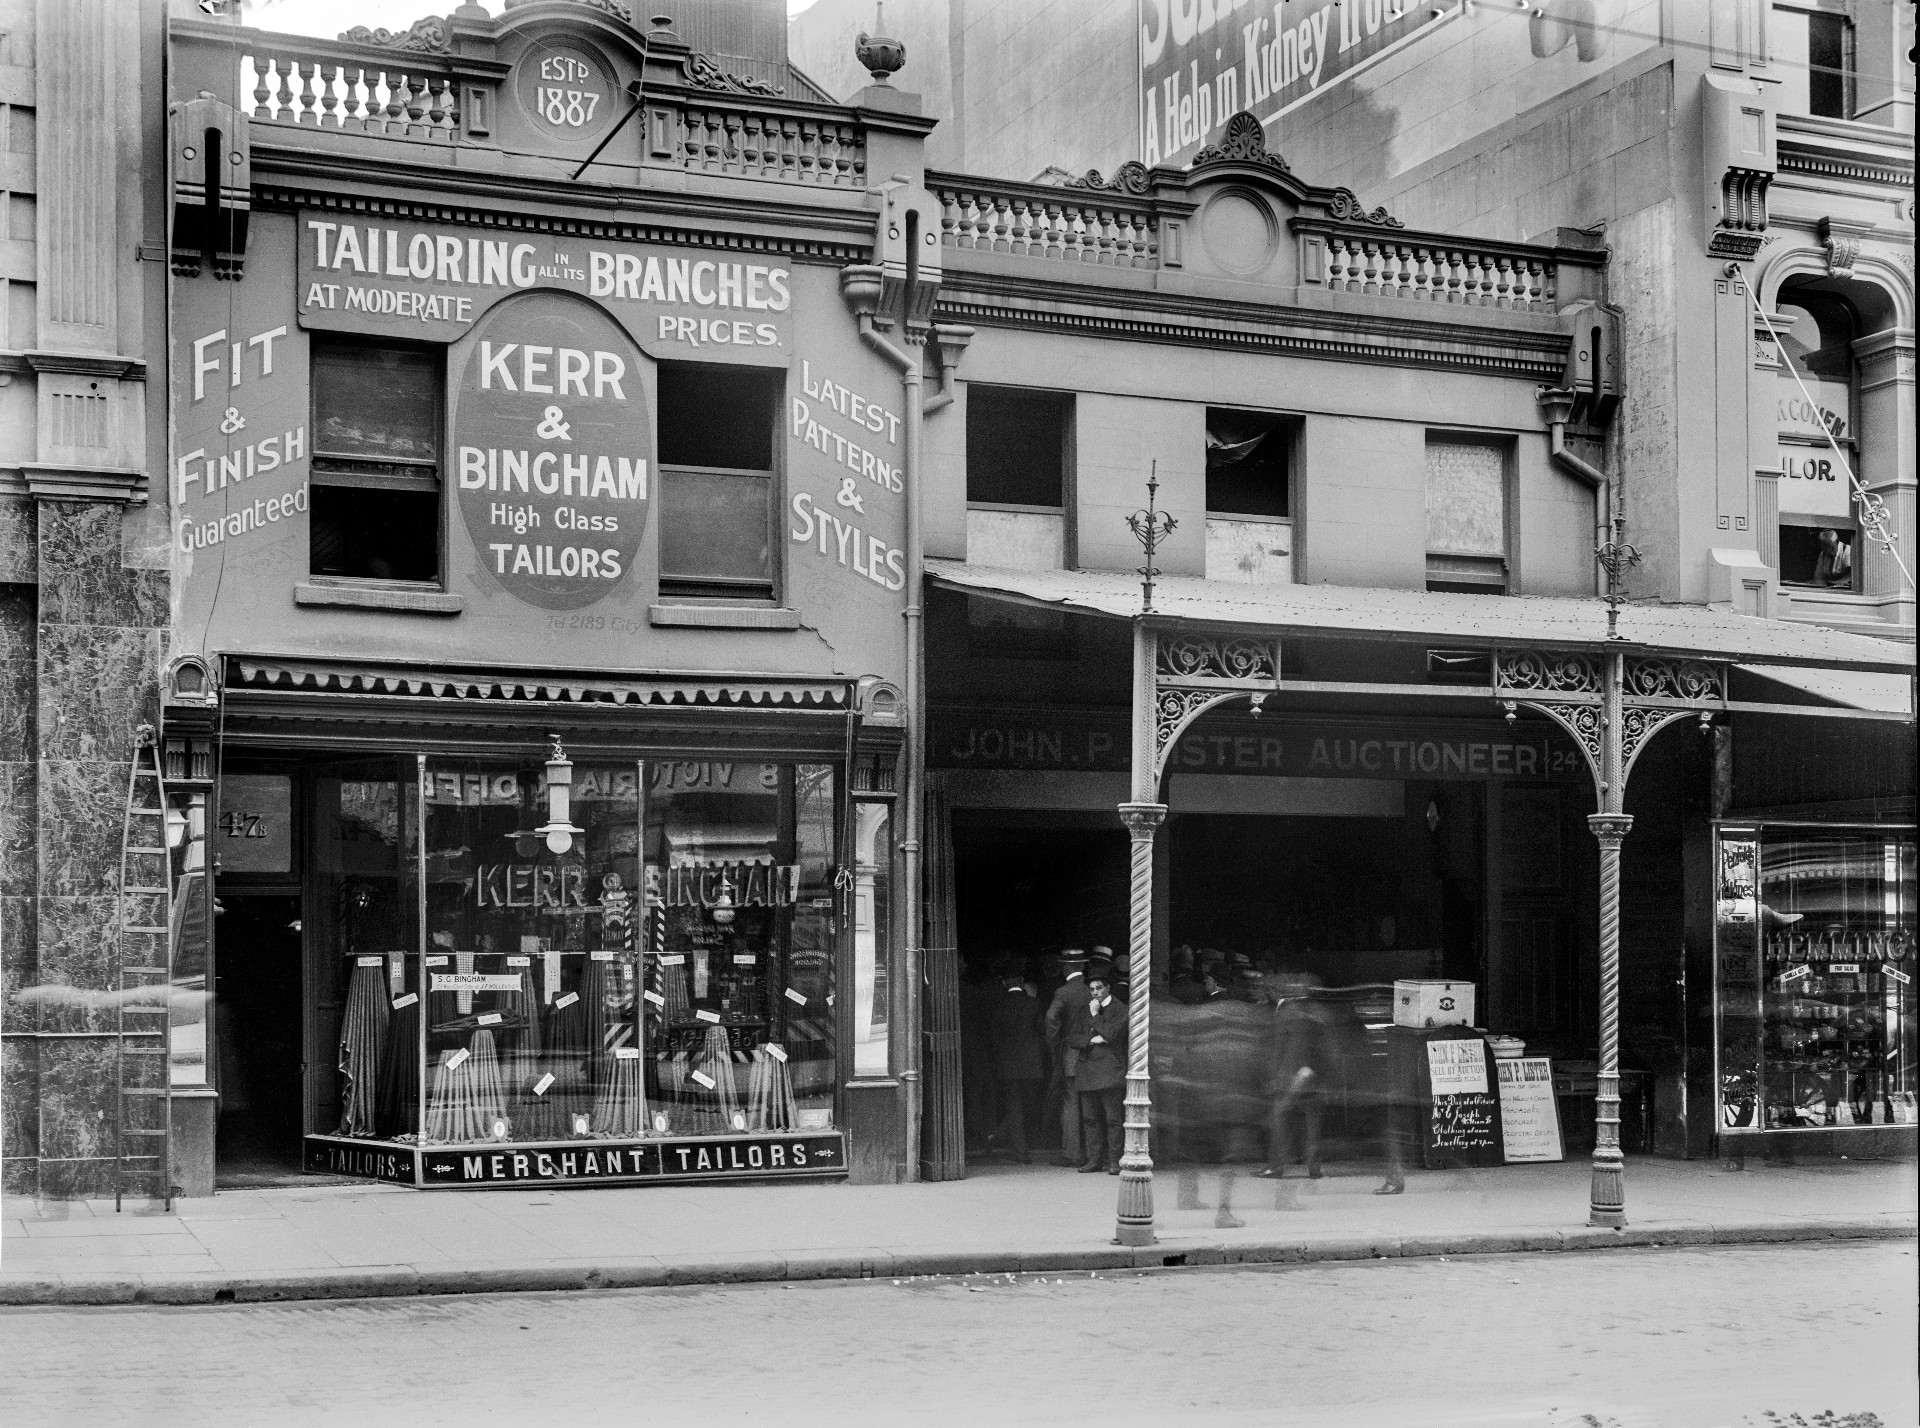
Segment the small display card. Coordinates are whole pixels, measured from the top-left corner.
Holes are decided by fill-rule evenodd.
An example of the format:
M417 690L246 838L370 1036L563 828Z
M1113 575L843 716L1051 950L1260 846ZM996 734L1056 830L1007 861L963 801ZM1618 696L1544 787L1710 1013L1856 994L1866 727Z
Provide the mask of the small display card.
M1484 1043L1476 1038L1470 1039L1429 1041L1426 1046L1430 1069L1432 1093L1435 1097L1473 1093L1484 1094L1489 1090Z
M663 995L658 992L652 990L648 990L643 993L644 999L656 1006L665 1007L665 999Z
M476 1024L483 1027L499 1024L502 1020L502 1014L497 1012L480 1013L476 1019Z
M732 959L733 965L756 965L758 960L757 954L747 953L745 954L733 954Z
M1860 969L1858 963L1832 963L1827 969L1831 974L1857 974Z
M1910 983L1910 976L1889 965L1884 965L1883 970L1885 975L1904 985Z
M589 952L590 960L597 962L610 962L616 959L617 949L596 949Z
M578 994L570 992L558 998L554 1003L556 1010L565 1008L578 1000Z
M1782 985L1787 983L1808 977L1811 973L1811 967L1805 963L1784 972L1780 978Z
M409 992L394 999L392 1003L392 1010L399 1010L418 1002L418 994Z
M776 1043L768 1043L764 1048L769 1056L782 1063L788 1061L788 1055L783 1046Z
M506 960L506 965L511 968L515 967L524 968L531 966L531 957L527 955L507 955Z
M804 1006L808 1003L807 997L790 987L785 989L784 993L785 997L797 1005Z
M662 953L656 959L659 965L666 966L679 966L685 963L685 953Z
M640 1056L639 1048L628 1046L614 1048L614 1055L616 1060L637 1060Z
M356 956L356 967L372 967L382 965L386 960L384 955Z
M706 1022L717 1024L721 1019L718 1013L702 1009L695 1012L696 1019Z
M546 1073L538 1080L532 1088L533 1094L537 1096L544 1095L556 1080L552 1073Z
M452 973L435 973L430 980L431 991L439 992L452 991L466 994L517 990L520 983L518 974Z
M446 1058L443 1064L445 1068L450 1070L458 1068L468 1059L470 1052L468 1048L463 1047Z
M428 955L425 959L425 965L429 967L444 966L448 963L448 956L443 955Z
M690 1079L711 1090L716 1084L714 1080L703 1072L696 1070L690 1073Z

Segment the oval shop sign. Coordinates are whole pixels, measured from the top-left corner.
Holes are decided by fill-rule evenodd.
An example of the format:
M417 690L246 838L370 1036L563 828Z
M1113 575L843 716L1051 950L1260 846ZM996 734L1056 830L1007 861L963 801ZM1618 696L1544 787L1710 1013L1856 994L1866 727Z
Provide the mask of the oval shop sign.
M478 323L453 411L453 438L459 502L482 571L521 601L549 610L575 610L605 598L629 577L644 529L652 479L652 428L642 378L642 354L625 332L597 306L564 294L537 293L501 303Z

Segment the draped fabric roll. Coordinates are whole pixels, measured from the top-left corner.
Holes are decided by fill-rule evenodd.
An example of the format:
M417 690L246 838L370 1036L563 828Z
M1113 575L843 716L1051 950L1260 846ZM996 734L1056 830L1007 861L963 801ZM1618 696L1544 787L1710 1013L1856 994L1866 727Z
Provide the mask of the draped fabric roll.
M495 1120L506 1120L506 1101L492 1032L484 1029L474 1032L463 1057L458 1049L443 1051L434 1074L427 1115L426 1141L436 1143L471 1143L493 1138Z
M420 1093L418 1048L420 1004L417 1000L390 1013L381 1062L378 1104L378 1119L381 1131L387 1138L412 1137L419 1133L418 1109Z
M592 1101L585 980L584 975L567 991L563 991L550 1010L545 1023L546 1067L557 1079L540 1099L559 1136L572 1134L571 1115L589 1111ZM570 991L575 999L561 1007Z
M639 1086L640 1060L636 1057L615 1057L609 1060L607 1078L595 1098L591 1120L592 1130L598 1134L622 1137L635 1137L646 1133L648 1117L647 1106Z
M797 1123L797 1108L786 1061L774 1057L766 1047L756 1047L752 1052L752 1064L750 1072L747 1121L749 1129L759 1131L793 1129Z
M355 965L351 975L341 1027L338 1061L342 1114L338 1134L349 1136L373 1136L377 1134L380 1069L391 1013L386 991L387 972L384 959L374 965Z
M687 1084L684 1090L687 1106L685 1116L689 1124L678 1129L694 1134L718 1134L732 1130L732 1114L740 1108L729 1035L723 1026L710 1027L698 1052L690 1059ZM693 1078L696 1072L707 1077L713 1084L709 1088Z
M545 1054L542 998L533 968L522 969L517 990L502 994L500 1008L510 1021L524 1021L526 1026L511 1033L512 1041L504 1056L506 1082L514 1096L514 1134L518 1140L553 1139L564 1133L564 1122L553 1095L561 1078L557 1074L544 1090L535 1090L549 1070Z
M618 1027L619 1023L608 1004L609 992L617 986L611 963L588 958L582 970L579 994L585 1011L585 1037L590 1085L597 1091L605 1084L610 1073L612 1060L609 1029Z
M659 967L660 992L665 1002L662 1012L662 1023L668 1026L676 1026L692 1019L692 1013L688 983L688 969L684 961L676 965L663 965ZM664 923L664 912L660 918Z

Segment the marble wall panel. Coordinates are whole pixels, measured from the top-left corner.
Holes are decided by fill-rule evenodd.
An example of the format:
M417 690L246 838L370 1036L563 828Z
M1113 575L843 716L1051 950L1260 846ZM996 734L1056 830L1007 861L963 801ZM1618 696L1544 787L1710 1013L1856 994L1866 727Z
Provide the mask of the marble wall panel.
M36 899L28 896L0 896L0 1031L21 1032L37 1029L38 1015L33 1005L16 1000L17 991L38 983Z
M39 816L37 765L30 761L0 761L0 896L31 896L37 889L37 857Z
M33 758L35 746L37 615L35 593L31 586L0 584L0 760L13 761Z
M0 1134L4 1134L8 1178L6 1189L14 1193L13 1175L16 1164L32 1165L39 1153L39 1042L26 1038L10 1038L5 1044L5 1054L0 1059Z
M38 644L40 680L38 716L42 758L78 761L117 761L131 758L134 728L155 718L159 639L157 632L146 629L46 623L40 626Z
M116 1046L111 1038L39 1041L39 1117L38 1142L45 1178L48 1160L112 1160L115 1135Z
M164 627L169 619L167 572L159 569L127 569L122 562L121 509L112 505L41 501L38 518L38 569L43 621L52 624L86 624L131 627Z
M87 896L111 894L117 886L129 764L44 760L40 766L39 809L40 887L42 896Z
M39 901L37 985L51 991L43 995L40 1008L41 1030L56 1032L112 1031L117 1024L112 1001L107 995L118 986L115 929L116 898L109 896L81 897L43 896Z
M35 584L37 579L36 503L31 498L0 498L0 583Z

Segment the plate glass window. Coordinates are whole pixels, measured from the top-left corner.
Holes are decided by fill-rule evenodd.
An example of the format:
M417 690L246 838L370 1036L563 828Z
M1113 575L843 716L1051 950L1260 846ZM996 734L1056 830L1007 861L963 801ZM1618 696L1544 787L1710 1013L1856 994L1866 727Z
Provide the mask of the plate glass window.
M771 599L774 595L775 499L774 425L781 393L780 373L769 369L663 362L659 368L659 455L661 475L661 594L671 597Z

